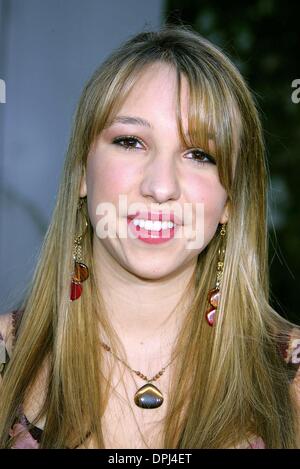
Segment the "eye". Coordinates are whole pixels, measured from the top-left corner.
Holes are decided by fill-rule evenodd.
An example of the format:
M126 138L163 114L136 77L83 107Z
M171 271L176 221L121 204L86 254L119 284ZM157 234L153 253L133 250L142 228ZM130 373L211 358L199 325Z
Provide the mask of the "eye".
M116 138L115 138L112 143L116 145L122 146L125 150L130 150L141 149L135 146L137 145L137 144L143 145L142 141L137 138L133 136L121 136Z
M193 149L195 150L191 150L188 152L194 156L193 158L187 158L190 159L197 164L199 164L203 165L208 163L213 164L215 165L216 163L215 159L213 157L202 150L200 149Z

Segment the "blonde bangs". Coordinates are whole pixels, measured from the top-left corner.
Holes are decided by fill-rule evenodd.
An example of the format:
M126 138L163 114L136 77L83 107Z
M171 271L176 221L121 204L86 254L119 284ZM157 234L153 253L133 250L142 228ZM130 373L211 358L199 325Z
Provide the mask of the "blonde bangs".
M237 103L226 84L219 81L219 77L207 77L204 73L200 74L195 71L191 74L192 66L183 71L177 68L177 122L181 141L183 146L188 147L199 148L216 158L220 181L230 197L232 181L234 176L235 165L240 148L241 134L242 130L241 125L241 118ZM184 133L181 111L181 98L182 76L188 80L189 91L188 124L188 133Z

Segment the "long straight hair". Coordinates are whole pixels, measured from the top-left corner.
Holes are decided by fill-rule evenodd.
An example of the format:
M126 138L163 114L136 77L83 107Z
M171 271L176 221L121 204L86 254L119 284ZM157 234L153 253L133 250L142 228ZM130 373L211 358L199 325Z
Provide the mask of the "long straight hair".
M215 326L211 328L206 324L207 293L215 284L217 255L220 241L218 229L210 242L198 256L196 268L186 293L191 300L188 311L172 352L177 359L172 377L171 394L164 423L163 448L231 448L254 434L260 436L268 448L295 448L296 411L290 384L291 377L277 346L287 341L292 324L277 313L269 304L267 201L268 170L266 163L263 136L256 103L239 71L222 51L188 27L164 25L158 32L144 32L132 37L109 56L91 78L84 89L76 113L55 207L28 292L21 306L24 311L12 357L3 380L0 411L0 447L10 446L13 440L8 440L8 434L20 405L43 363L48 362L46 396L41 410L33 423L45 415L46 419L40 448L65 448L83 442L87 433L91 432L98 448L105 448L101 419L108 401L109 388L102 374L103 353L99 344L99 325L109 338L115 351L125 359L125 354L112 327L96 280L92 246L94 233L90 222L83 243L84 258L90 270L90 277L84 284L84 292L79 300L70 303L70 273L73 267L72 243L83 221L77 213L80 184L90 146L109 120L114 117L142 72L150 65L157 62L167 64L177 73L177 114L180 136L184 144L208 149L208 140L213 136L220 182L227 192L230 210L227 229L223 279L220 288L221 298ZM184 136L180 111L180 85L183 76L187 79L190 93L188 137ZM88 218L87 204L82 208Z

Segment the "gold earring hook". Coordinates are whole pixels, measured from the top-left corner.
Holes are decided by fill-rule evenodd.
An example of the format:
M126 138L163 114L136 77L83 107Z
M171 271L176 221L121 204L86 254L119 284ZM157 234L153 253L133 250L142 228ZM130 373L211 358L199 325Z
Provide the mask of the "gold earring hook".
M76 236L76 240L77 242L81 242L82 238L83 238L87 231L88 225L88 221L86 216L84 212L81 213L83 214L85 221L85 226L82 234ZM79 202L78 203L78 210L81 210L83 205L83 198L80 198Z

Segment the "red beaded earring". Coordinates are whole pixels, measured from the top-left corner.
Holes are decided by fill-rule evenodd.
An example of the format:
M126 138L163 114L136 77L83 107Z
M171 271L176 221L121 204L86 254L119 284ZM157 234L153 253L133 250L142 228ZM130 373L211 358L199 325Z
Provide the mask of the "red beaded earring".
M81 283L85 281L89 276L89 270L87 266L82 261L82 248L81 244L83 238L86 233L88 225L88 222L84 214L85 220L85 226L84 231L81 235L75 236L74 241L73 252L74 266L74 270L72 273L71 288L70 295L70 299L73 301L77 299L81 296L82 290ZM83 199L80 199L78 206L79 211L83 204Z
M225 250L223 246L224 244L224 240L226 232L225 224L223 224L221 229L220 234L222 238L221 246L218 251L217 275L216 283L215 287L209 291L208 296L209 306L206 312L206 319L209 325L212 326L214 325L215 317L216 312L219 305L220 297L220 293L219 288L221 280L223 274L224 262Z

